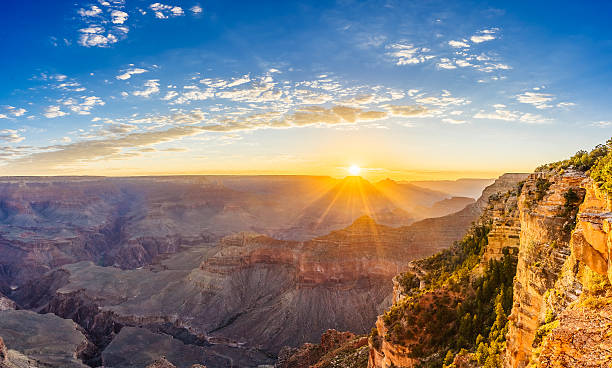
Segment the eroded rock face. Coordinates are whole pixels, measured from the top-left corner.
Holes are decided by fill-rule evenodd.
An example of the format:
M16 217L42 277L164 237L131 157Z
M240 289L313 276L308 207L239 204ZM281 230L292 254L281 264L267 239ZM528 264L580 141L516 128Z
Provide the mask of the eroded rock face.
M0 364L4 364L8 367L49 367L86 368L81 359L88 355L93 347L77 325L72 321L63 319L51 314L38 314L28 311L5 310L0 312L0 335L4 341L5 349L0 348Z
M162 367L191 368L195 364L205 363L207 361L215 361L215 359L208 356L204 348L194 345L187 345L178 340L166 335L160 334L156 334L145 329L130 327L125 327L104 351L102 355L102 359L104 367L121 368L144 368L149 366L156 367ZM216 363L220 364L218 357Z
M503 256L503 249L510 248L517 253L520 243L520 219L518 205L519 188L515 186L515 188L503 193L494 194L489 201L489 205L485 210L484 215L491 223L491 229L488 235L488 244L482 257L481 263L484 267L490 260L500 260Z
M505 363L507 367L520 368L528 364L532 353L534 338L537 330L544 320L546 312L544 297L547 291L555 286L562 268L571 253L570 241L571 223L572 219L562 215L566 203L565 196L571 189L580 199L584 194L582 187L587 178L582 172L569 171L561 175L545 175L541 173L532 174L526 181L518 201L521 228L519 256L514 286L514 301L508 330Z
M349 332L339 332L335 330L328 330L322 335L320 344L307 343L298 348L284 347L274 368L311 368L334 367L364 367L367 363L367 338L364 336L358 336Z
M612 199L598 189L595 183L590 180L584 184L586 191L584 202L581 204L579 213L577 217L577 225L575 230L572 235L573 250L579 260L585 263L594 271L606 275L612 281Z
M612 307L608 305L603 307L593 308L586 308L566 309L559 317L559 326L552 330L543 343L542 351L539 357L538 368L567 368L574 367L593 368L612 367L612 339L609 334L612 326Z
M15 302L10 299L6 297L0 293L0 311L7 310L12 310L16 309L17 306Z
M489 235L493 245L493 249L487 249L487 260L501 258L503 248L518 246L518 235L520 226L518 218L518 211L516 207L517 183L526 178L527 174L505 174L484 190L482 195L474 205L469 206L479 214L472 219L476 221L482 213L482 220L487 222L491 221L492 230ZM405 341L401 343L394 343L384 338L387 332L382 316L378 316L375 326L376 332L369 342L369 360L368 367L373 368L406 367L413 367L421 362L413 356L410 346L417 341ZM418 299L424 310L435 304L434 300L447 299L452 302L454 297L454 293L439 289L436 293L431 292ZM393 298L393 303L400 301L404 296L404 291L398 282L394 279ZM421 335L414 338L420 341L425 341L440 331L420 331ZM417 275L421 272L412 262L407 268Z

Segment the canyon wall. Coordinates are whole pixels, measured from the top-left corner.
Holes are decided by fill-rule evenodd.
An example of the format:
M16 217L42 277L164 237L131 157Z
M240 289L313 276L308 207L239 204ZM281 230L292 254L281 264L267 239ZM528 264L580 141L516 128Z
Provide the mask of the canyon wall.
M446 288L441 288L425 291L407 303L406 298L415 291L406 290L406 285L402 285L402 274L393 279L393 307L384 315L379 316L370 336L369 343L370 349L368 367L373 368L406 367L416 367L424 361L416 355L422 355L423 351L416 352L415 349L430 350L432 355L436 356L435 349L440 347L436 345L437 338L447 332L441 332L455 323L447 318L437 327L428 326L427 320L436 319L440 313L452 313L464 296L457 292ZM474 218L476 226L483 226L489 229L487 236L488 244L484 249L478 265L473 269L474 277L478 276L491 260L499 260L507 252L518 254L520 223L517 199L520 188L519 182L527 178L527 174L505 174L484 190L483 194L473 206L481 211L480 218ZM425 281L430 270L424 270L418 263L412 262L407 269L417 279L411 284L418 289L426 288ZM411 331L402 333L408 337L395 342L393 336L396 332L390 331L385 319L400 318L404 320L403 327Z
M582 172L570 171L563 174L547 175L543 173L532 174L525 183L518 201L521 228L519 256L514 286L514 302L507 337L506 366L521 368L529 363L537 330L544 321L546 314L545 294L555 286L562 268L571 253L570 239L573 226L572 219L575 213L562 214L566 203L564 198L571 189L581 201L584 194L583 184L588 178Z

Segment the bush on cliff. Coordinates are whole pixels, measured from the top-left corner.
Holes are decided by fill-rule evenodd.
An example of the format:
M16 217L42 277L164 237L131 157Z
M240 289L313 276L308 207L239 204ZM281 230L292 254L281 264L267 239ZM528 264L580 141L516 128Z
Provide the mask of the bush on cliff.
M422 359L422 367L442 367L451 357L461 351L475 352L480 349L483 363L491 366L499 361L505 338L507 319L512 307L512 284L516 269L516 258L505 250L503 259L490 261L480 276L474 279L472 271L479 265L481 257L488 242L487 238L490 228L488 224L474 225L462 241L458 242L450 249L418 262L417 265L427 272L424 279L426 287L396 303L382 318L388 333L383 337L388 341L409 347L412 357ZM414 285L410 276L406 276L407 285Z

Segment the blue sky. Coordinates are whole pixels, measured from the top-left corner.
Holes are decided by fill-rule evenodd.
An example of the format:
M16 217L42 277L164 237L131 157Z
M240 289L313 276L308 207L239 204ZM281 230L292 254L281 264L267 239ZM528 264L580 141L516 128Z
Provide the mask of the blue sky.
M603 2L580 4L575 2L307 1L232 1L18 1L4 1L0 34L5 54L0 63L0 175L112 175L226 173L317 174L343 176L351 164L361 165L370 178L423 179L494 176L507 171L530 171L539 164L564 158L579 149L587 149L611 137L612 35L607 22L612 6Z

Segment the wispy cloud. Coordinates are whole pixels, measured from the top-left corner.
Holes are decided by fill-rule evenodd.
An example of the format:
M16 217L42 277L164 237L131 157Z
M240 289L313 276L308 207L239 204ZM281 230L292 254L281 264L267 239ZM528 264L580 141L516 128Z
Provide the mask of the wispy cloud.
M516 96L516 98L519 102L532 105L539 109L551 108L553 106L549 103L556 98L551 94L536 92L528 92L523 93Z
M470 37L470 40L475 43L480 43L496 39L497 35L495 34L500 30L497 28L491 28L489 29L484 29L478 32L474 35Z
M131 68L123 71L118 75L115 78L119 80L125 80L130 79L132 75L145 73L148 70L141 68Z
M57 105L52 105L50 106L49 106L45 109L44 116L48 118L54 118L64 116L69 114L61 110L61 107Z
M25 139L22 135L21 137L18 130L10 129L3 129L5 130L0 130L0 141L2 141L10 143L18 143L24 140Z
M466 41L465 39L461 41L453 40L449 41L448 43L451 47L458 48L469 48L470 46L471 45L467 43L467 39Z
M547 123L551 122L551 119L546 118L538 114L524 113L525 112L507 110L500 106L493 112L486 112L482 110L475 114L473 118L480 119L501 120L518 122L532 124L536 124Z
M422 63L435 57L435 56L428 53L431 51L429 48L421 47L416 47L412 44L404 43L393 43L395 44L387 45L387 49L391 50L387 54L392 57L395 61L396 65L404 65L417 64Z
M184 13L183 9L179 6L175 6L158 3L152 3L149 7L154 13L156 18L161 19L166 19L170 17L182 16Z
M138 90L133 92L133 95L148 98L152 95L155 94L159 93L160 89L159 88L159 80L155 79L145 81L144 86L145 88L142 90Z

